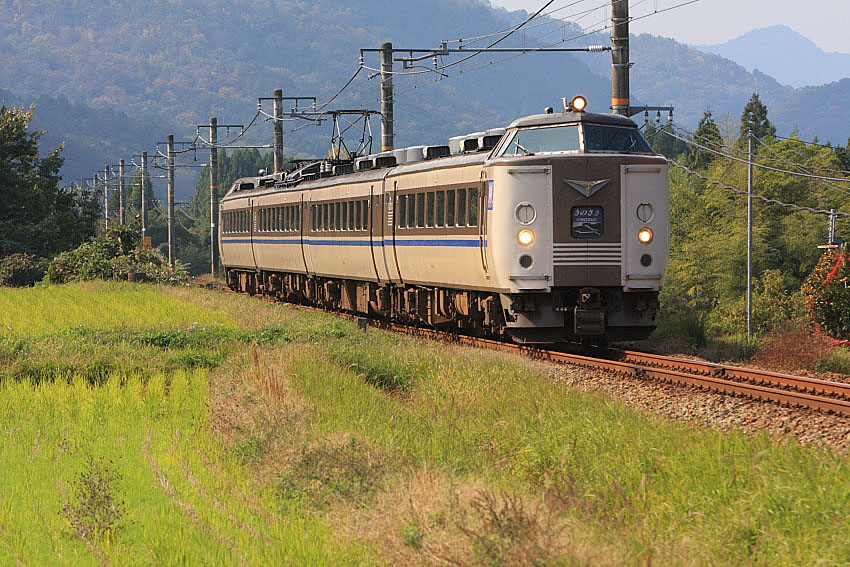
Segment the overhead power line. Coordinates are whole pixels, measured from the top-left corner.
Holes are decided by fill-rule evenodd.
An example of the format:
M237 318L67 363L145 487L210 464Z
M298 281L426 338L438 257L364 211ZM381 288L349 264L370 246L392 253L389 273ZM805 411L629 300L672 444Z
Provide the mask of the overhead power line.
M843 213L809 207L785 202L755 194L751 197L767 203L799 211L804 211L816 214L831 215L838 217L850 217L850 213ZM668 162L687 173L715 186L730 190L740 195L747 196L749 191L739 189L735 187L715 180L699 173L679 163L672 159L668 158Z
M839 182L850 183L850 178L843 178L822 176L786 170L757 163L753 163L754 166L765 170L813 179ZM665 129L658 130L669 136L724 158L742 163L748 163L747 160L725 153L675 134Z

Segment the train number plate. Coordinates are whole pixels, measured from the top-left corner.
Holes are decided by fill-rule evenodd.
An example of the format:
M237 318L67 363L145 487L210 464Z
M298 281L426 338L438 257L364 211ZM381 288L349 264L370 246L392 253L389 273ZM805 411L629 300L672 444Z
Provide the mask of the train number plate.
M603 211L603 207L591 206L584 206L580 207L573 207L571 215L571 233L573 238L582 239L598 239L602 238L604 226Z

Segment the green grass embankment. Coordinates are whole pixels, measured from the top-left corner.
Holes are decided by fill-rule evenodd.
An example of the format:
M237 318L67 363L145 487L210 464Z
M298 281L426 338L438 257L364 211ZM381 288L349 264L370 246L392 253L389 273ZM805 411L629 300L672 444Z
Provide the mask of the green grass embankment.
M112 300L131 290L174 305L173 313L198 313L149 326L66 330L47 326L41 335L6 335L0 401L0 474L10 482L0 489L0 564L176 564L623 565L839 565L850 556L850 474L845 457L759 436L716 433L636 412L607 397L574 391L546 379L547 367L511 356L430 344L371 330L331 316L270 305L242 297L186 289L96 286L61 288L67 293ZM88 370L95 352L108 371L104 375ZM51 374L31 370L49 362L62 369Z

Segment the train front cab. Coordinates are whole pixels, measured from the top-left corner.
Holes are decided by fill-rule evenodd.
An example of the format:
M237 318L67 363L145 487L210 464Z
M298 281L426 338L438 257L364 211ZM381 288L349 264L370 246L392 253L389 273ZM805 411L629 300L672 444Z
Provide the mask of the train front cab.
M571 341L633 340L647 337L654 330L659 291L663 283L669 249L669 215L666 159L654 154L631 121L621 116L574 113L538 115L514 121L485 167L492 197L488 205L492 230L494 272L498 275L501 287L511 291L501 294L508 332L518 343L535 343Z

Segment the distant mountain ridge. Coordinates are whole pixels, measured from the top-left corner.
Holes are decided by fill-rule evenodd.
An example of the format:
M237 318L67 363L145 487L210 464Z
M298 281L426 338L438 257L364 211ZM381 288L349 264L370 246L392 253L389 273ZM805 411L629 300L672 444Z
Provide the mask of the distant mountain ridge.
M787 26L777 25L752 31L722 44L694 46L701 50L718 54L739 64L750 71L757 69L771 76L781 83L797 87L816 86L834 82L850 77L850 54L824 51L809 39Z

